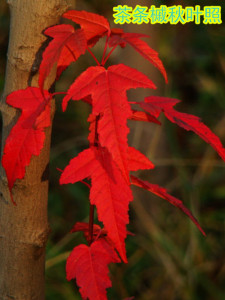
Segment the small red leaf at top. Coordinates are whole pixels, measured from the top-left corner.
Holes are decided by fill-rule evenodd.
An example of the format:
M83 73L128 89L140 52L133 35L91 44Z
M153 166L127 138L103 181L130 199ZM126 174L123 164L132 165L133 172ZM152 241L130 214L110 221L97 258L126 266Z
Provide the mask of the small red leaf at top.
M64 19L65 18L70 19L74 22L80 25L84 32L89 45L92 46L96 43L99 37L110 34L110 27L107 19L100 15L84 11L82 11L70 10L63 14Z
M134 176L131 176L131 183L135 185L145 189L151 192L164 199L173 205L177 207L187 215L193 222L205 237L206 234L205 233L196 219L192 214L189 209L184 206L181 200L178 199L168 194L166 189L155 184L152 184L146 181L144 181Z
M149 47L149 45L144 41L139 38L145 37L149 37L146 35L135 33L129 33L125 32L124 33L122 29L116 30L117 29L112 29L111 34L109 41L109 46L112 47L119 45L123 48L125 47L127 43L130 45L146 59L152 63L155 67L157 67L164 77L166 82L168 82L167 75L164 67L161 60L159 59L158 54L156 51Z
M162 97L151 96L146 98L145 97L145 101L140 103L141 107L151 114L157 118L162 111L168 119L172 122L178 125L188 131L193 131L206 142L210 144L214 148L225 162L225 149L222 144L220 140L205 124L201 122L200 118L190 114L183 113L176 111L173 107L176 103L180 102L179 100Z
M81 294L83 299L96 300L107 300L106 289L111 287L111 282L108 273L109 273L108 266L111 263L119 263L120 260L113 247L104 239L100 238L89 246L82 244L74 248L71 253L67 260L66 267L67 280L76 279L77 284L80 288L79 290Z
M32 87L28 87L27 89L16 91L8 95L6 102L13 107L21 109L22 112L16 124L15 124L6 140L2 160L2 164L6 172L10 193L16 180L24 178L25 172L25 168L29 165L31 157L34 155L39 155L44 144L45 136L44 129L51 125L50 114L50 103L51 95L46 91L42 91L38 88Z
M61 74L70 64L78 59L80 55L85 53L87 44L85 36L82 30L76 30L70 25L62 24L60 25L53 26L45 30L44 34L53 38L53 39L49 44L43 53L43 56L39 72L39 84L40 88L43 88L44 81L49 74L54 64L57 63L57 80Z

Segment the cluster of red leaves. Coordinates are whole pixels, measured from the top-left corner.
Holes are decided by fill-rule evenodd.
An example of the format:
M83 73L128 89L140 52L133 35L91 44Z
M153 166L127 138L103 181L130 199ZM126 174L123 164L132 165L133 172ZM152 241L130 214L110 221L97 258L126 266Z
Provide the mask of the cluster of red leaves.
M180 209L194 222L201 232L205 234L198 222L180 200L172 196L163 188L130 175L130 171L155 168L153 163L135 148L128 146L127 137L129 130L127 123L128 119L155 123L160 124L158 118L161 112L172 122L177 124L187 130L193 131L212 146L225 161L225 150L217 136L195 116L176 111L173 107L179 100L161 97L148 97L142 102L129 103L126 94L126 90L139 87L154 89L155 85L143 74L138 71L123 64L110 66L107 70L104 66L108 58L117 46L124 48L128 43L146 59L159 69L167 82L166 73L162 63L157 54L142 38L147 36L142 34L126 33L121 29L110 29L109 23L104 17L91 13L71 10L62 16L80 25L80 29L75 30L72 25L56 25L45 30L45 34L53 38L44 52L39 74L39 87L31 87L11 93L7 98L8 104L21 110L21 115L6 141L2 163L5 169L11 195L15 181L24 177L25 169L33 155L39 155L44 143L45 135L44 129L50 125L50 106L51 100L54 95L43 89L45 80L54 65L57 64L56 80L65 69L87 51L91 54L98 66L90 67L77 78L67 92L61 104L64 112L69 100L81 100L91 105L92 111L88 119L90 132L88 139L90 143L90 147L71 160L69 164L61 174L60 185L82 181L86 178L91 180L90 189L90 203L97 208L98 220L105 224L103 229L97 225L82 223L76 223L71 232L83 231L88 243L75 247L66 263L67 280L76 279L83 299L107 299L106 289L112 285L108 275L108 264L122 261L127 262L125 240L128 233L126 227L129 222L128 209L132 198L131 184L141 187L157 195ZM91 49L102 36L106 38L105 47L101 63L98 62ZM132 108L132 104L137 104L145 111L137 111ZM107 48L109 52L106 57Z

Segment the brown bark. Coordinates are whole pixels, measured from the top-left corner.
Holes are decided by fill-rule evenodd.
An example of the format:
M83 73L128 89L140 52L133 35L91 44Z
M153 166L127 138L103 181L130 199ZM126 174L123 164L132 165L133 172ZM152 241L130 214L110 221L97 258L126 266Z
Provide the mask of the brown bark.
M47 216L48 179L45 175L48 167L51 129L49 127L46 132L46 138L45 145L39 157L33 157L29 166L26 170L26 174L24 180L17 180L13 190L13 197L18 206L13 205L10 200L5 173L1 167L0 189L1 191L0 208L0 300L7 300L11 299L22 300L44 300L44 289L45 245L47 241L49 230ZM4 93L1 102L1 109L3 117L3 147L5 140L18 117L18 112L5 104L5 98L10 92L28 87L28 81L31 77L31 70L35 59L36 53L46 38L42 33L45 28L58 23L61 15L68 7L65 0L8 0L11 14L10 36ZM31 86L37 86L37 75L34 75L31 81ZM49 88L53 80L51 75L46 82L46 88Z

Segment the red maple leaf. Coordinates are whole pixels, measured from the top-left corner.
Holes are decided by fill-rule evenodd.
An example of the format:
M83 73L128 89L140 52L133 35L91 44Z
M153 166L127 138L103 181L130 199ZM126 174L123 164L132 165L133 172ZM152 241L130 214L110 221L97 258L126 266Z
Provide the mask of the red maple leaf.
M76 61L80 55L85 53L87 45L87 42L83 30L76 30L70 25L63 24L61 25L52 26L44 31L45 35L49 36L53 38L43 53L42 61L40 66L39 73L39 85L42 89L45 80L49 74L54 64L57 63L57 80L61 73L68 67L70 63Z
M134 69L121 64L120 65L110 66L107 70L103 67L100 66L88 68L85 72L81 74L71 86L68 91L68 95L63 100L63 110L65 110L69 99L79 100L91 94L92 102L92 112L95 116L100 115L101 117L98 123L98 133L99 141L102 147L106 147L112 155L113 159L117 164L126 180L129 182L127 164L127 151L128 147L127 142L127 135L129 130L126 124L128 118L132 117L132 112L126 96L126 90L139 87L148 88L155 88L154 84L143 74Z
M79 24L84 31L89 46L92 46L98 41L99 37L110 34L110 27L107 19L102 16L92 13L84 11L82 11L70 10L63 14L63 17L69 19L78 24Z
M45 137L44 129L51 125L50 114L50 104L51 94L46 91L42 91L38 88L33 87L29 87L25 89L16 91L7 96L6 103L23 111L22 112L16 124L15 124L6 140L2 160L2 164L5 170L8 181L9 190L12 198L12 193L11 193L15 180L24 178L25 172L25 168L29 165L31 157L34 155L38 156L43 148Z
M99 148L93 147L85 150L76 157L72 159L61 175L60 184L74 183L82 180L87 177L91 177L92 185L90 191L90 203L96 205L98 214L98 219L103 222L104 225L109 237L113 242L116 248L120 254L122 259L126 262L126 254L124 241L127 235L126 226L129 222L128 211L129 202L132 201L132 193L129 186L122 176L122 175L107 149L100 147ZM142 154L137 150L129 146L128 151L128 166L129 170L146 169L150 169L154 167L152 163Z
M181 200L178 199L168 194L167 190L166 189L155 184L152 184L146 181L144 181L134 176L131 176L131 183L135 185L145 189L155 194L164 199L173 205L177 207L187 215L193 222L202 233L203 235L207 235L205 233L196 219L192 214L189 209L184 206Z
M198 117L190 114L182 113L177 111L172 107L176 104L180 102L179 100L170 98L162 97L151 96L146 98L144 102L139 103L142 108L152 115L157 118L162 111L171 122L175 123L186 130L195 132L198 135L205 141L211 145L217 152L224 161L225 159L225 149L222 144L219 138L203 123L201 121Z
M122 259L127 263L125 245L124 241L127 235L126 226L129 220L128 215L128 207L129 203L132 199L132 193L129 186L123 178L121 173L113 161L110 154L106 149L92 147L85 150L76 157L72 159L61 175L60 184L74 183L82 180L87 177L91 177L92 183L90 191L90 203L96 205L98 214L98 219L102 221L108 233L109 238L112 240Z
M96 300L107 300L106 289L111 287L111 283L110 279L108 275L108 265L111 263L119 263L120 259L111 245L109 245L105 239L100 238L89 246L82 244L74 248L67 260L66 269L67 276L67 280L76 279L77 284L80 288L79 290L81 294L83 299Z
M111 33L109 41L109 46L112 47L119 45L123 48L128 44L131 46L138 52L146 59L152 63L155 67L157 67L164 77L166 82L168 81L166 72L161 60L159 59L158 54L155 50L154 50L144 41L139 38L146 37L150 37L147 35L135 33L124 32L122 29L114 28L111 31Z

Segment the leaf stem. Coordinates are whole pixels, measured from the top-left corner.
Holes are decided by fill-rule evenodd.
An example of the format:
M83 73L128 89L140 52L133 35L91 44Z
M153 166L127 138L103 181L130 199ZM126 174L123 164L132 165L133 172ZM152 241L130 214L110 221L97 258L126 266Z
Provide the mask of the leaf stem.
M91 187L91 185L83 180L80 181L90 189Z
M61 94L66 95L68 93L64 92L56 92L52 94L52 98L53 97L56 95L60 95Z
M108 60L110 56L116 48L117 46L118 45L114 46L108 54L104 61L103 60L102 65L105 65L106 61Z
M99 67L101 65L93 53L88 47L87 50L89 52L96 62Z
M107 48L108 44L108 40L109 38L108 35L106 40L104 49L102 58L101 65L104 66L104 60Z
M130 105L131 104L139 104L139 102L135 101L128 101Z

